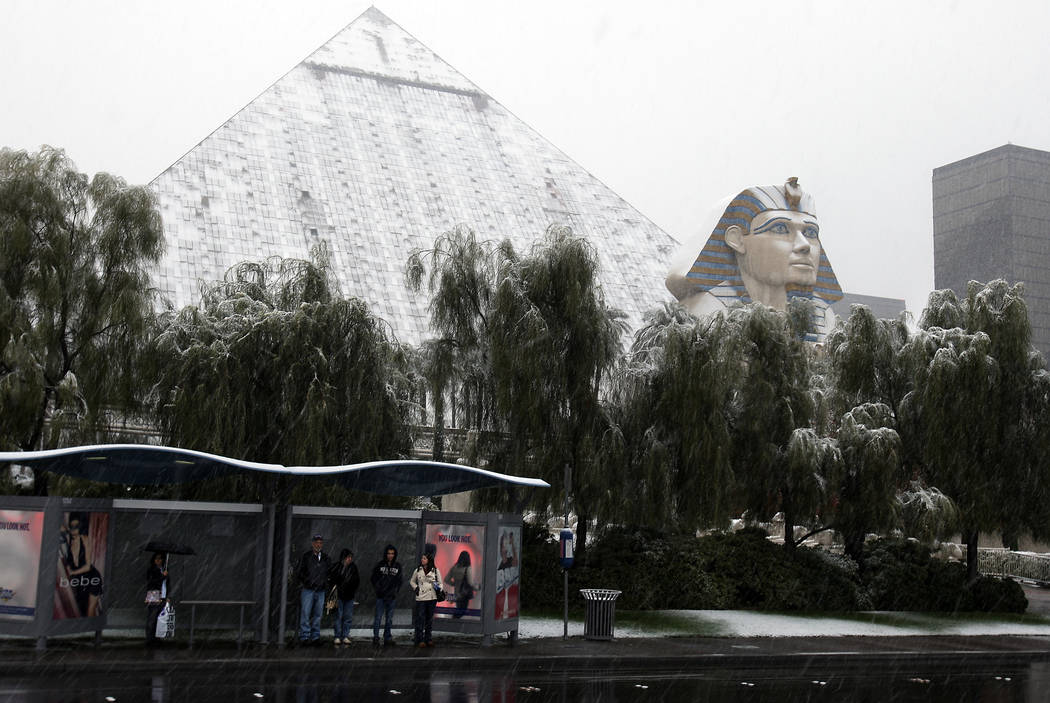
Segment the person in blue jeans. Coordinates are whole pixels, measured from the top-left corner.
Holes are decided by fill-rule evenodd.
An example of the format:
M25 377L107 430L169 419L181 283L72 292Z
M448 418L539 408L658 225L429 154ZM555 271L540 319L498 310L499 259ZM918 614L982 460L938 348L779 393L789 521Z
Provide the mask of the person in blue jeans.
M403 582L403 573L401 565L397 561L397 550L392 544L388 544L384 551L384 557L374 567L371 576L371 583L376 593L375 617L373 627L373 645L379 646L380 625L385 615L384 644L390 645L394 644L391 631L395 600L398 592Z
M303 646L320 646L320 625L324 604L325 590L328 584L332 567L330 559L323 549L323 537L319 534L314 534L312 540L312 548L304 553L299 562L297 573L301 586L301 603L299 640Z
M350 644L350 637L353 617L354 599L360 580L357 566L353 561L353 554L351 550L345 548L341 551L339 561L333 567L330 580L331 584L336 588L337 608L336 616L333 624L335 645Z

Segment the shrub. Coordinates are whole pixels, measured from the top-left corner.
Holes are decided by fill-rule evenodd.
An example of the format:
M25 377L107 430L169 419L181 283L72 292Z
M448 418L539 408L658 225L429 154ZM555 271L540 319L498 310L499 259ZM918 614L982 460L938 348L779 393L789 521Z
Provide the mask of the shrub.
M988 576L981 576L971 587L975 610L986 612L1023 613L1027 609L1028 601L1020 584L1009 578L1002 579Z
M622 590L617 606L627 609L694 609L855 610L857 599L857 582L842 560L830 559L810 549L800 549L792 556L766 539L766 533L755 528L732 534L716 534L697 539L691 535L664 535L650 530L616 527L603 530L588 548L586 565L574 569L570 575L570 601L575 607L583 603L578 591L581 586ZM522 604L534 607L556 607L562 604L561 572L556 559L557 544L544 544L543 551L524 549ZM531 571L535 580L525 576L525 570Z
M764 531L752 527L735 533L709 535L698 539L690 535L667 535L646 529L615 527L603 529L588 548L586 562L570 572L570 604L575 610L583 606L580 587L613 588L623 591L616 604L622 609L749 609L787 611L905 610L935 612L1024 612L1027 602L1019 584L985 576L967 588L964 565L932 558L926 545L904 540L881 540L868 547L861 569L849 558L814 549L797 548L792 555L767 539ZM543 527L526 525L523 538L522 605L527 608L561 608L563 601L562 577L557 555L558 546Z
M947 612L963 612L974 611L1023 613L1027 606L1027 601L1021 588L1015 581L982 576L971 586L967 586L966 566L957 562L946 562L931 557L928 547L913 541L883 539L876 542L865 555L862 572L863 592L872 609Z
M525 522L523 526L520 578L520 608L538 608L553 607L562 603L562 583L560 563L558 557L558 544L556 539L552 540L545 526Z

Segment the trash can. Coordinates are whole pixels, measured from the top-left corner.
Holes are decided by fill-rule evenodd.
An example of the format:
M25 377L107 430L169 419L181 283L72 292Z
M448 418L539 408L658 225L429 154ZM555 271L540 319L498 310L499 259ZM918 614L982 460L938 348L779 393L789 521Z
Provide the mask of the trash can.
M586 602L584 635L586 639L597 640L613 640L615 616L615 600L622 592L618 590L602 589L579 589Z

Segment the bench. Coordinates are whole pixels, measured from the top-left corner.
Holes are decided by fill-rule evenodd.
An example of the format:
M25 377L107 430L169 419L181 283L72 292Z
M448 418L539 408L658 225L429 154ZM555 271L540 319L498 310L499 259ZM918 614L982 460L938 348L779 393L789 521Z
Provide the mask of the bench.
M242 646L242 641L244 621L244 610L246 606L255 606L257 601L209 600L181 600L178 604L190 606L191 611L190 620L189 648L193 647L194 639L196 606L239 606L239 623L237 639L238 648Z

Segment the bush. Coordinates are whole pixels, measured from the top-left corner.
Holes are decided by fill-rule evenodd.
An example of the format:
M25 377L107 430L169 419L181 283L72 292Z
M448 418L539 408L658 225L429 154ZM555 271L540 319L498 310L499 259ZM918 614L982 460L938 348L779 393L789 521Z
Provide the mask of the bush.
M561 605L563 597L562 592L563 588L560 563L558 557L558 543L556 539L552 539L544 526L525 522L523 526L520 578L520 604L522 609L531 608L547 608Z
M814 549L798 548L792 555L767 539L764 531L754 528L696 538L691 535L666 535L647 529L605 528L587 549L586 562L570 571L570 606L582 609L581 587L621 589L618 607L630 610L659 609L749 609L781 611L901 610L935 612L1023 612L1028 605L1021 587L1012 580L983 577L967 588L965 565L933 559L927 546L907 540L881 540L868 547L861 569L849 558ZM545 528L526 524L523 538L522 607L560 609L564 600L557 541L549 539Z
M928 547L917 542L883 539L873 544L865 554L862 572L863 596L874 610L898 610L940 612L967 612L971 611L1023 613L1027 606L1027 601L1021 588L1015 581L982 576L971 586L967 586L966 568L962 563L942 561L931 557Z
M981 576L971 587L975 610L986 612L1015 613L1024 613L1027 608L1028 602L1021 585L1009 578L998 578L986 576Z
M792 555L767 540L765 531L751 529L732 534L716 534L697 539L690 535L664 535L647 529L606 528L587 549L586 563L570 573L570 601L575 607L582 604L579 587L611 588L622 590L617 606L627 609L687 609L854 610L857 602L857 583L845 560L830 558L814 550L800 548ZM544 543L539 535L523 549L522 606L555 608L562 604L562 584L556 543Z

